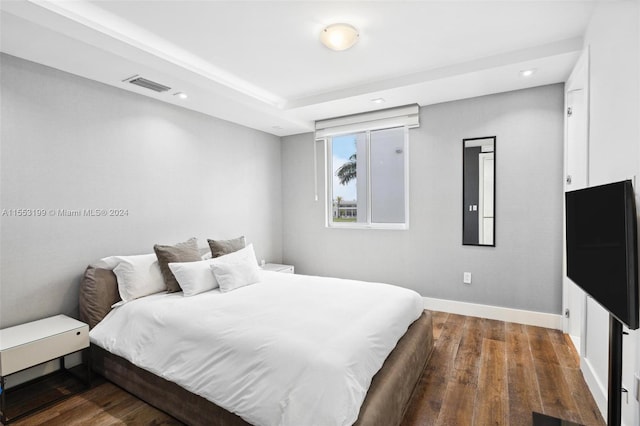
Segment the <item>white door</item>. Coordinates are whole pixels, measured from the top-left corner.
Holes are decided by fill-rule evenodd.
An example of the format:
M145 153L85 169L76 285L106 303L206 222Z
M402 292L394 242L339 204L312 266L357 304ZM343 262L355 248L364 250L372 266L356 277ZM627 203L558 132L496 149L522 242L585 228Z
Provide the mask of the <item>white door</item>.
M565 150L565 191L570 191L587 187L588 183L588 125L586 103L586 91L582 88L567 91L567 134ZM572 339L577 350L584 355L581 338L584 329L586 302L586 294L564 274L565 298L564 303L565 319L564 330Z
M586 102L584 89L575 89L567 92L567 142L565 155L566 163L565 191L569 191L587 187L588 183L588 124L586 114Z

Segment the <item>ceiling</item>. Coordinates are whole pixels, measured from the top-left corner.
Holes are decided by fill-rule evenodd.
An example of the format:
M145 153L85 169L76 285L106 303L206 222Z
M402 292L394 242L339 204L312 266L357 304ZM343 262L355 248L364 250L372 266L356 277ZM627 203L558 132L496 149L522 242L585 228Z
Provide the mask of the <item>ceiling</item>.
M0 5L0 51L153 98L280 136L312 131L315 120L414 103L424 105L566 81L582 47L582 38L596 1L340 1L199 1L167 0L91 1L1 0ZM321 45L318 37L322 27L335 22L348 22L360 30L360 41L348 51L334 52ZM161 94L122 81L136 74L173 88ZM538 72L524 79L519 71L534 68ZM178 99L176 92L188 93L188 99ZM371 102L382 97L385 103Z

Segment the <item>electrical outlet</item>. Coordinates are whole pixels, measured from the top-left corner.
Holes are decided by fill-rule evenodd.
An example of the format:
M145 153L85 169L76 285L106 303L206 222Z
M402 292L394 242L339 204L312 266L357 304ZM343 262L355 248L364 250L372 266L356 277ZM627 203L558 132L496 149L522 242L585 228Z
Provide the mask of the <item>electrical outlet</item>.
M463 275L463 283L466 284L471 284L472 280L472 277L470 272L464 272Z

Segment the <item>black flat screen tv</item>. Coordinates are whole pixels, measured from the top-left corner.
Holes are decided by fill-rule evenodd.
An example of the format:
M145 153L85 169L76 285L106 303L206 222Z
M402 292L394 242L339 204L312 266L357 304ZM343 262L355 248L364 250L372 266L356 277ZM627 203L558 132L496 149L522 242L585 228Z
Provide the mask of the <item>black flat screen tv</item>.
M617 319L631 329L639 329L639 302L637 235L636 211L633 186L630 180L572 191L566 193L566 230L567 276Z

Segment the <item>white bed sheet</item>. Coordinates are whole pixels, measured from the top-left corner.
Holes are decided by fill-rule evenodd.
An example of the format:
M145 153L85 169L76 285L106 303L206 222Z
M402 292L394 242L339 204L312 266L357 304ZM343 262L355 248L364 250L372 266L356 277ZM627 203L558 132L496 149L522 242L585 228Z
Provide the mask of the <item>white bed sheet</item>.
M183 297L181 293L152 295L129 302L112 310L90 333L91 342L197 394L257 425L325 426L334 425L350 425L354 423L373 377L409 326L423 312L423 300L416 292L392 285L261 271L261 282L226 293L214 290L191 297Z

